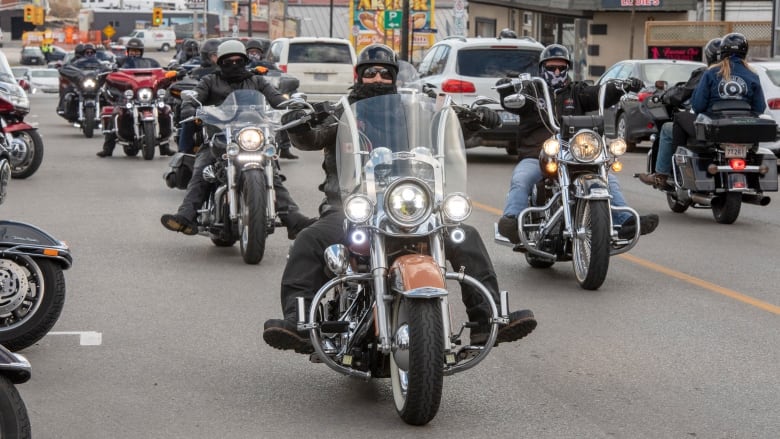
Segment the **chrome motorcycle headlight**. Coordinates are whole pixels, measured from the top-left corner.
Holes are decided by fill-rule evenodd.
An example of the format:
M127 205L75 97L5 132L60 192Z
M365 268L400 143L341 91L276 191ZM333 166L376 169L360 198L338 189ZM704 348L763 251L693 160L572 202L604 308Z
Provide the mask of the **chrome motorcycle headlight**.
M238 143L241 148L248 151L255 151L259 149L264 143L264 137L263 132L259 130L254 128L244 128L239 132L238 137Z
M132 99L134 95L132 90L125 90L124 93L124 97L127 99Z
M96 87L96 85L97 85L95 80L91 78L87 78L89 79L85 79L82 84L83 88L88 89L92 89Z
M603 145L602 138L595 132L588 130L582 130L575 135L570 142L570 149L574 159L583 162L592 162L598 157L602 150Z
M432 209L430 192L421 184L415 180L403 179L394 183L388 188L385 200L385 209L390 219L397 224L403 227L414 227L424 222L429 216Z
M140 88L137 93L139 101L146 102L151 101L153 96L153 91L149 88Z
M453 193L446 196L442 203L442 212L446 219L452 222L463 222L469 217L472 210L471 202L465 194L459 193Z
M620 156L624 154L627 150L627 145L624 139L618 138L611 141L609 145L609 151L615 156Z
M229 156L234 157L239 155L240 149L238 145L234 143L231 143L226 146L226 154Z
M354 223L363 223L369 220L373 213L373 204L366 196L358 194L348 197L344 205L345 216L346 216L348 220Z
M551 138L546 140L543 144L543 150L547 156L557 156L560 149L560 144L558 140L554 138Z
M157 95L158 99L163 99L166 95L166 90L164 89L161 89L157 90Z

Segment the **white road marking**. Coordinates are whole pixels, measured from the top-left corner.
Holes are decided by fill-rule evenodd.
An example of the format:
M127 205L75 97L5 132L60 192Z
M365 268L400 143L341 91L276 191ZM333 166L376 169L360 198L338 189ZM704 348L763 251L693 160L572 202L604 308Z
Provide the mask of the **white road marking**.
M58 332L49 332L48 335L79 335L80 339L80 345L85 346L97 346L102 344L102 333L93 331L60 331Z

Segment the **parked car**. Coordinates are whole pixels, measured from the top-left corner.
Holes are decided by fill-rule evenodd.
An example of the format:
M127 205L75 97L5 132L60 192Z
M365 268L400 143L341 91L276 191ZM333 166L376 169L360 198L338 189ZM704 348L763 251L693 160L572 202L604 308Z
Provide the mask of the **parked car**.
M33 46L26 46L21 49L20 60L20 64L25 65L46 65L45 57L43 53L39 47Z
M499 99L498 93L493 88L499 79L524 73L538 75L539 58L544 46L531 38L479 38L449 37L437 43L429 49L417 68L423 82L436 86L438 90L449 94L457 104L470 105L479 95ZM502 118L503 124L501 128L482 132L467 143L466 147L491 146L505 148L508 154L517 154L517 125L520 117L515 114L501 110L500 104L490 106L497 110Z
M293 38L278 38L271 42L270 48L266 56L267 60L276 64L279 69L301 81L298 90L306 94L311 102L334 101L347 94L354 81L356 58L355 50L348 40L336 38L297 37Z
M759 77L765 98L767 102L767 108L765 112L773 117L780 128L780 62L750 62L749 65L755 70ZM768 147L780 160L780 141L762 145Z
M32 90L41 91L45 93L58 93L59 85L59 70L52 68L34 68L30 70Z
M31 77L30 72L31 68L22 66L16 66L11 68L14 77L18 83L26 92L30 93L32 92L31 83Z
M648 117L639 111L639 103L646 97L650 96L655 89L655 81L665 81L670 86L687 81L693 71L706 65L700 62L660 59L637 59L620 61L612 66L596 81L596 86L609 79L626 79L632 77L638 78L644 82L645 88L637 93L630 93L623 97L619 103L604 110L604 126L605 134L609 137L623 137L627 143L629 151L634 150L637 143L649 139L652 134L657 133L658 129Z

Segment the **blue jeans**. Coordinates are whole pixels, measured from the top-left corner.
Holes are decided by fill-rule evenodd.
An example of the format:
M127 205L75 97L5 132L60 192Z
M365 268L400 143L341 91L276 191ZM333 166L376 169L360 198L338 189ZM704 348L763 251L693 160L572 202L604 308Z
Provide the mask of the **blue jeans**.
M659 137L659 144L655 166L655 172L659 174L671 175L672 161L672 157L674 152L673 139L673 122L667 122L662 125Z
M178 152L189 153L189 154L193 153L194 146L193 138L195 131L195 124L191 121L189 122L185 122L180 124L179 132L178 147Z
M534 185L543 178L538 159L531 158L527 158L520 161L514 169L511 180L509 192L507 193L503 215L506 216L516 216L528 206L528 199ZM608 174L609 193L612 196L611 205L620 207L627 206L616 177L612 174ZM629 213L612 211L612 221L616 225L622 224L632 216Z

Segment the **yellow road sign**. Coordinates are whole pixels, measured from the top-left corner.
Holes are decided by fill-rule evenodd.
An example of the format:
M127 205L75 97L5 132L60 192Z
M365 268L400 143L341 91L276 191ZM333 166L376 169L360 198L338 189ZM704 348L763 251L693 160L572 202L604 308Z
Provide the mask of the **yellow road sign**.
M106 25L102 30L103 34L108 38L110 39L116 32L112 25Z

